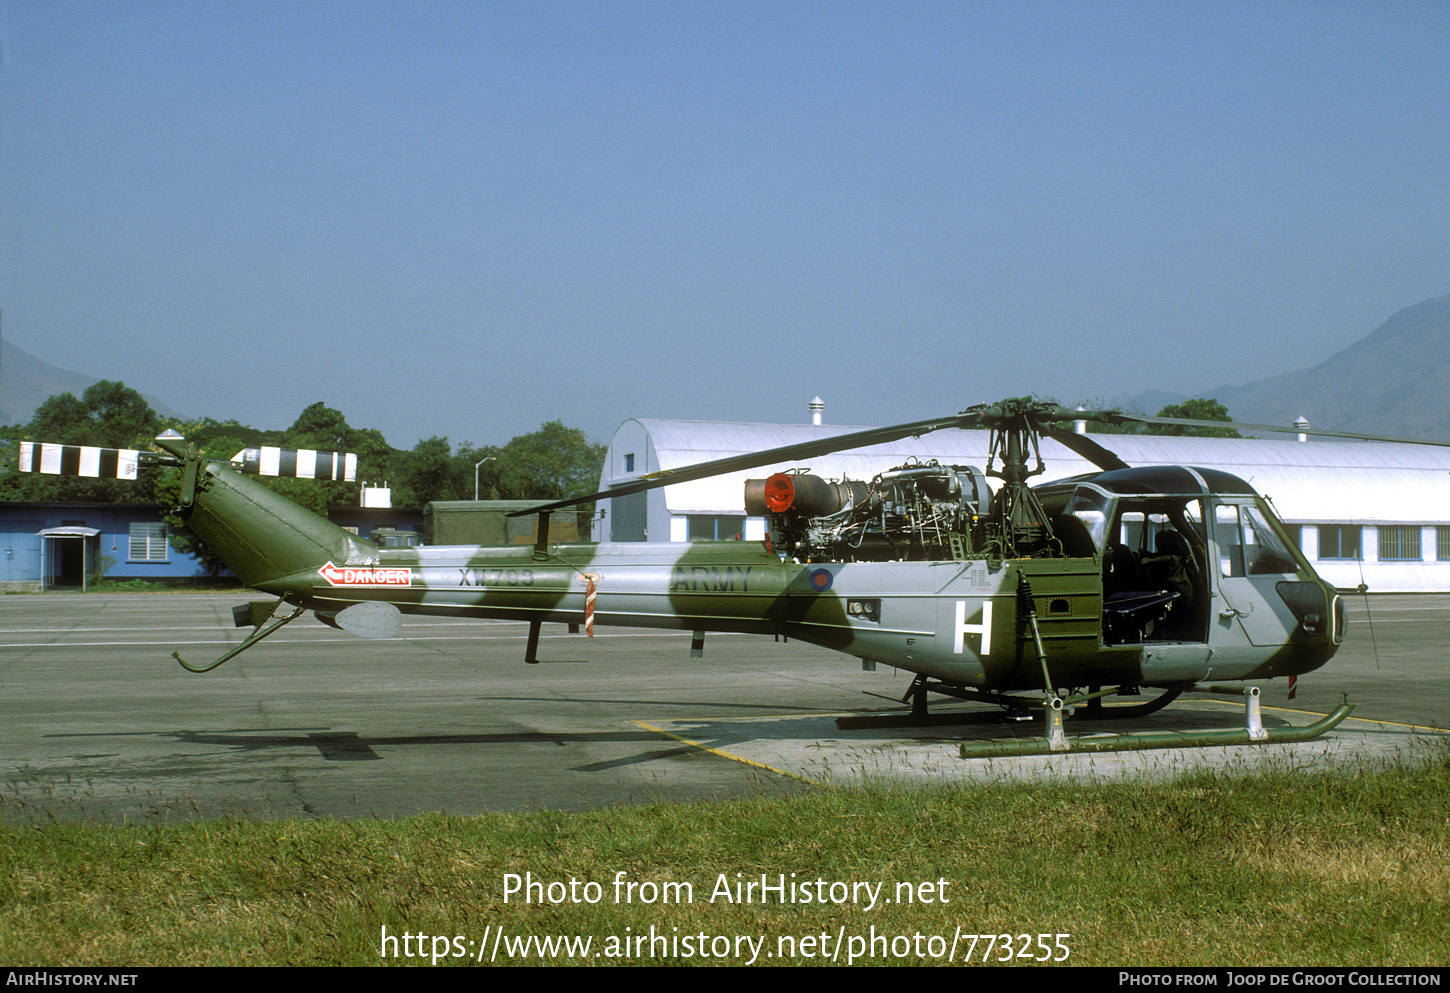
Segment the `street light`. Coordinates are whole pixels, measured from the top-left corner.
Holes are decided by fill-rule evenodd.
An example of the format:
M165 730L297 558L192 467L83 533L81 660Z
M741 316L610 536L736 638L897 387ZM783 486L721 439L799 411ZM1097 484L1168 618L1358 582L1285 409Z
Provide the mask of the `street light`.
M480 461L475 464L475 502L479 501L479 469L481 465L489 461L496 460L497 456L489 456Z

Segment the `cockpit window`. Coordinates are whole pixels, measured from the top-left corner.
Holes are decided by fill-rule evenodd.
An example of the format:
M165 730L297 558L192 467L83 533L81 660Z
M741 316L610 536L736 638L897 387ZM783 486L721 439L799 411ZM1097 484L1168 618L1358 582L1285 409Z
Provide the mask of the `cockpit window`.
M1202 547L1206 541L1203 520L1203 507L1201 501L1194 501L1185 504L1183 509L1184 523L1184 530L1191 535L1196 545Z
M1281 540L1259 508L1250 504L1236 505L1219 505L1215 507L1215 519L1220 558L1220 574L1225 577L1289 574L1297 573L1299 567L1293 551Z
M1067 506L1066 513L1081 520L1092 539L1094 547L1099 551L1103 549L1107 531L1110 507L1113 497L1096 487L1088 485L1079 485Z

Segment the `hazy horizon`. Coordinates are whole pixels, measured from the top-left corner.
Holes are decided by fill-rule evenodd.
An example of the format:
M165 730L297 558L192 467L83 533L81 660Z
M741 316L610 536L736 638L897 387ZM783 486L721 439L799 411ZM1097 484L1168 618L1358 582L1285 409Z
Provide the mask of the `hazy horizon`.
M794 423L819 394L832 424L883 424L929 417L1009 395L1115 399L1151 389L1187 394L1311 366L1371 332L1397 310L1450 291L1450 7L1436 3L765 4L221 3L118 5L0 2L0 298L6 339L49 365L128 383L184 412L274 429L319 399L406 449L425 436L496 444L557 418L603 442L630 416Z

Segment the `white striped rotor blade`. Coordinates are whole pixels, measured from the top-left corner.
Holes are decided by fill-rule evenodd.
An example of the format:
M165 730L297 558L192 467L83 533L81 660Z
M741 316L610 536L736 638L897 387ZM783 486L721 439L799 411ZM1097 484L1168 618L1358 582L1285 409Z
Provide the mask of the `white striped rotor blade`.
M329 479L351 481L355 479L356 456L310 450L292 450L273 447L247 448L232 457L230 461L241 464L242 471L253 474L310 479Z
M19 471L47 474L99 478L137 479L139 456L138 450L121 450L95 447L28 442L20 442Z

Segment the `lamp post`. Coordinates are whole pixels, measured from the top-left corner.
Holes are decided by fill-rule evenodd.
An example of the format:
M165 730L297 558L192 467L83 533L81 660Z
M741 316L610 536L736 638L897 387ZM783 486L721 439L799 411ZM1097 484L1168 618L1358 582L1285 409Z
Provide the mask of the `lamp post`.
M497 456L490 456L481 460L475 464L475 502L479 501L479 470L482 465L489 461L496 460Z

